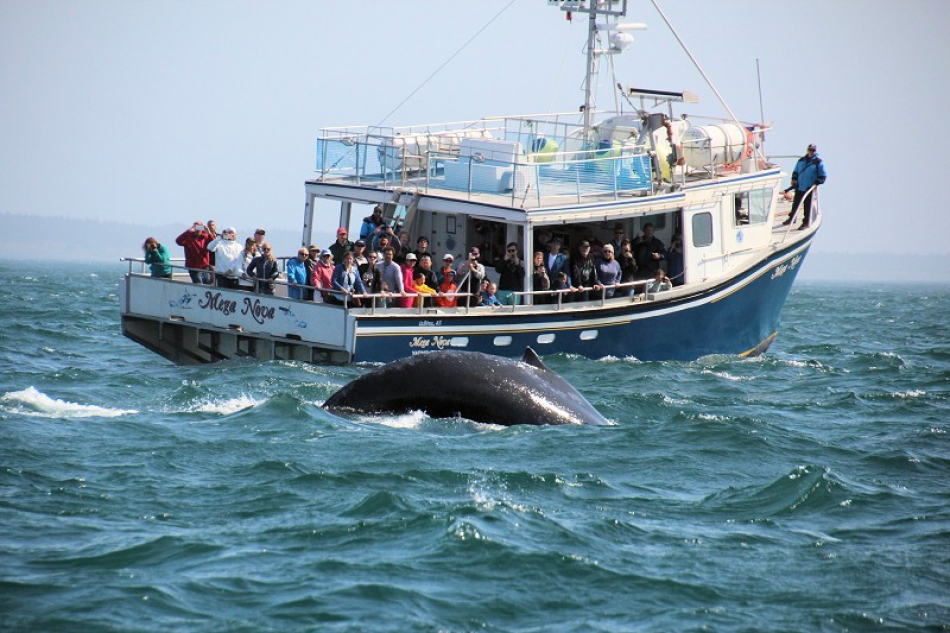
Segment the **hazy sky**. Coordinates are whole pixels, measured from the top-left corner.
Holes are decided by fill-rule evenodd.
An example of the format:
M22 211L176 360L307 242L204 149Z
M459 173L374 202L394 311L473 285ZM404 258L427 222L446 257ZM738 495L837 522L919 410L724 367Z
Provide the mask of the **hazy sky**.
M511 0L302 0L298 1L0 0L0 213L110 219L149 225L213 218L246 234L256 225L297 230L303 217L303 181L313 174L315 141L319 127L377 124ZM948 132L944 110L950 98L950 0L729 0L661 0L662 7L740 119L759 119L755 59L760 58L765 117L778 127L766 140L768 154L802 154L807 143L817 143L830 175L821 195L826 221L816 251L950 254L950 212L944 187ZM403 125L576 109L582 101L584 19L577 15L572 25L544 0L517 0L479 37L385 123ZM640 87L695 91L702 100L687 111L696 115L727 116L647 0L630 0L630 20L647 22L632 48L616 60L619 82ZM604 90L599 105L612 106L612 97Z

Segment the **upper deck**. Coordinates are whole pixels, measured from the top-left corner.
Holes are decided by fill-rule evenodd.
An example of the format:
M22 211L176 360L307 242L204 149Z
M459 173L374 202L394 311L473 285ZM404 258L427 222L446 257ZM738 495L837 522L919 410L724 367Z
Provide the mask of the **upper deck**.
M363 126L321 129L317 142L315 184L334 185L353 192L353 200L362 199L354 190L390 192L409 189L436 197L522 211L604 204L610 201L660 199L698 184L733 181L740 175L778 169L757 151L756 137L765 130L757 125L717 120L712 125L694 126L690 119L644 113L608 114L588 134L576 113L483 118L479 120L389 128Z

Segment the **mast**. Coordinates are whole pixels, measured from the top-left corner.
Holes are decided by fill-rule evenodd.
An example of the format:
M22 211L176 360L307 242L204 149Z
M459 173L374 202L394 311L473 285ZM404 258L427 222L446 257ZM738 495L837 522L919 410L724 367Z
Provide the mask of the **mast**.
M585 99L582 107L583 123L585 146L590 144L596 98L595 94L598 56L605 53L609 54L619 52L622 48L598 50L596 44L598 32L597 19L598 15L621 17L626 14L627 6L627 0L549 0L549 4L559 6L561 10L567 12L569 20L571 12L588 13L587 59L584 85Z

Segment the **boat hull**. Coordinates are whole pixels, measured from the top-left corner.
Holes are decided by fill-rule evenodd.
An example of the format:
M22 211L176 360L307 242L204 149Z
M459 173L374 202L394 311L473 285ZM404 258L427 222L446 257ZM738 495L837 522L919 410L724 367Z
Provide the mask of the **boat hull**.
M451 348L507 356L519 356L529 345L542 354L574 354L593 358L614 357L634 357L641 360L693 360L710 354L756 355L765 351L777 333L781 311L810 245L809 240L780 251L729 281L695 294L663 301L661 293L654 300L575 311L518 314L507 313L489 317L466 315L440 315L393 318L359 318L356 329L355 361L388 362L413 354Z

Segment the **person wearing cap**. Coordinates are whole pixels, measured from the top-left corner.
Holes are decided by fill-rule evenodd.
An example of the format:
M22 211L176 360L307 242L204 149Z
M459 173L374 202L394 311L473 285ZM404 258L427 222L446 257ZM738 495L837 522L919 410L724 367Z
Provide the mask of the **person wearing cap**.
M191 227L176 238L175 243L184 248L185 256L185 265L189 270L189 274L193 283L200 284L211 284L211 275L207 271L210 265L209 253L206 247L213 238L201 221L195 221Z
M615 256L619 256L622 250L622 246L625 238L625 230L623 224L618 223L614 225L613 234L613 239L608 243L613 247Z
M458 280L457 285L459 293L471 294L472 295L461 299L464 304L470 307L480 304L478 295L481 282L486 276L486 272L485 268L478 260L481 251L476 247L472 247L469 252L467 260L462 263L458 266L456 275Z
M335 262L342 263L344 254L353 251L354 243L348 240L348 233L347 229L342 227L336 230L336 240L329 248L333 256Z
M415 293L413 289L414 283L414 273L417 262L417 257L414 253L410 252L401 266L402 280L402 286L405 290L405 295L396 299L395 302L399 307L408 308L413 306Z
M455 281L455 270L448 268L443 271L443 278L439 286L439 297L437 297L436 302L439 307L457 307L457 297L453 295L458 290Z
M319 292L314 291L314 301L320 303L324 303L326 299L327 294L326 290L332 288L332 274L334 270L331 251L327 249L322 251L319 259L314 267L310 280L310 285L321 291Z
M254 233L253 238L254 239L257 253L260 254L261 248L265 239L266 233L265 229L261 228L257 228Z
M573 293L571 299L573 301L587 301L589 298L589 290L599 288L595 261L591 254L591 244L586 240L580 242L577 256L573 261L573 265L570 277L567 284L578 288L577 292Z
M227 227L219 236L206 245L210 255L215 255L215 278L218 287L234 289L238 288L244 262L243 249L236 239L236 230L232 227Z
M309 280L306 262L309 256L309 252L306 248L302 247L298 250L296 258L288 260L286 264L286 273L288 285L288 298L299 299L303 298L304 287L309 284Z
M448 271L452 271L454 276L454 271L453 267L454 263L454 256L447 252L442 259L442 266L437 275L439 286L443 283L445 276Z
M521 297L513 293L524 291L525 268L519 255L518 244L510 241L506 246L505 256L496 263L495 270L499 273L498 298L502 305L518 305Z
M383 251L382 261L377 262L376 267L379 274L381 287L381 292L390 292L398 295L402 295L404 290L402 270L399 264L394 261L394 250L391 246ZM391 297L387 302L389 307L393 307L394 301Z
M306 301L312 301L314 297L314 289L310 284L315 269L320 258L320 248L314 244L310 244L307 250L308 256L304 263L306 273L307 285L302 288L302 299Z
M807 148L805 155L798 159L791 177L791 186L783 191L785 198L789 200L788 192L794 190L794 196L790 213L783 225L788 225L792 224L799 206L803 203L803 220L800 230L807 229L810 225L812 210L812 194L809 190L825 183L827 175L823 161L818 155L816 145L810 144Z
M555 237L548 241L548 247L549 251L545 259L549 278L553 281L559 272L566 272L568 279L568 285L571 285L571 264L567 254L561 252L561 248L562 244L559 238Z
M353 243L354 262L361 274L365 273L369 264L365 247L365 242L362 240L358 240Z

